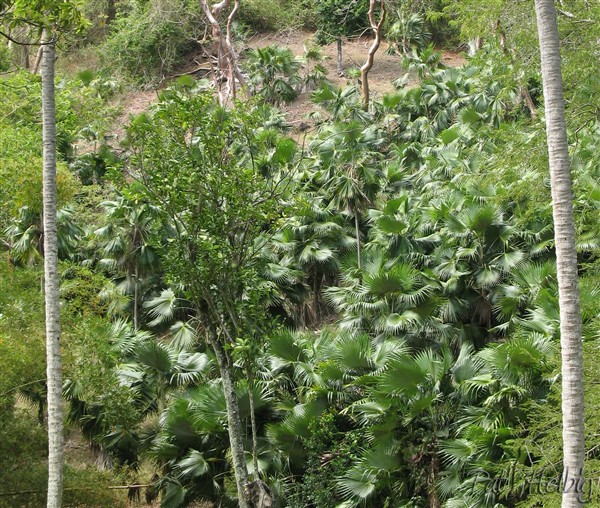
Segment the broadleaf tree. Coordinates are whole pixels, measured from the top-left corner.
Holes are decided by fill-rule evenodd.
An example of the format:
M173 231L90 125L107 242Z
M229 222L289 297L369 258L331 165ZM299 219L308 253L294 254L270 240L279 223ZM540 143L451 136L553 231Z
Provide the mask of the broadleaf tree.
M288 185L286 176L295 154L295 143L262 123L261 109L239 103L230 111L216 104L210 93L193 94L181 85L164 93L153 115L143 115L134 120L130 130L130 139L133 152L133 176L141 183L129 190L162 210L162 219L173 233L160 252L167 283L180 290L180 298L188 302L190 320L214 352L219 369L227 408L227 420L232 463L240 508L253 506L255 496L262 496L267 488L256 476L250 483L245 455L244 429L236 392L236 376L245 374L237 366L234 348L243 339L260 341L268 324L265 302L270 291L261 281L258 272L262 248L272 228L277 228L282 216L281 197Z

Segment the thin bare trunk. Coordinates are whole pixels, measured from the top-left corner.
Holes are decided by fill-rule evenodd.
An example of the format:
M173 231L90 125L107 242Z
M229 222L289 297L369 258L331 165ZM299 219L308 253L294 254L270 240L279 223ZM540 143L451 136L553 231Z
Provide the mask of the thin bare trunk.
M369 13L369 22L374 34L374 40L368 52L367 59L361 68L361 87L363 104L363 108L367 111L369 107L370 99L370 90L368 80L368 74L374 63L374 57L381 43L382 28L386 17L386 13L385 0L379 0L380 8L380 18L378 23L375 22L375 8L378 0L370 0Z
M232 24L239 7L239 0L234 0L234 6L227 18L226 24L225 37L223 33L219 19L222 12L230 7L231 0L224 0L212 6L209 6L207 0L200 0L201 7L211 27L213 42L215 48L217 63L217 68L213 75L220 105L226 105L235 100L236 96L236 80L240 83L240 87L244 90L244 92L248 97L248 92L245 81L241 73L237 60L237 56L232 41Z
M43 145L43 214L44 248L45 303L46 315L47 392L48 410L48 485L47 508L60 508L63 485L63 451L64 447L62 393L59 304L59 281L56 213L56 125L54 85L55 47L53 43L48 43L44 49L42 59L42 111Z
M336 41L337 49L337 71L340 76L344 75L343 60L343 44L341 36L339 36Z
M355 211L354 215L355 223L355 230L357 245L357 260L358 268L360 271L361 267L361 248L359 220L359 215L358 211Z
M232 367L225 351L219 341L217 337L213 336L211 342L218 363L221 376L227 411L228 429L233 467L235 477L238 496L238 503L240 508L250 508L251 506L249 499L249 485L244 446L242 438L242 425L239 411L239 407L232 371Z
M584 411L582 325L580 309L577 260L570 169L561 68L560 44L554 0L535 0L540 49L551 184L559 297L562 368L563 463L563 477L565 484L562 501L563 508L582 507L581 494L574 486L583 484L585 451L584 432Z
M235 0L233 8L227 19L226 32L226 38L225 40L229 65L229 78L231 82L231 89L232 99L235 100L236 96L236 80L238 81L246 97L249 98L249 94L244 77L241 74L237 60L237 55L232 40L232 24L239 9L239 0Z
M139 275L139 268L137 262L136 264L134 274L134 299L133 306L134 330L137 331L138 329L138 311L139 289L138 279Z
M37 52L36 57L32 71L31 69L32 74L37 74L39 69L42 57L44 45L40 45Z
M532 119L536 118L537 114L536 108L534 104L528 89L526 85L521 86L520 94L525 103L526 106L530 113Z
M255 481L260 479L257 445L257 431L256 416L255 412L253 391L254 387L254 381L250 369L247 369L248 385L249 405L251 422L252 442L253 465L254 471L253 476Z

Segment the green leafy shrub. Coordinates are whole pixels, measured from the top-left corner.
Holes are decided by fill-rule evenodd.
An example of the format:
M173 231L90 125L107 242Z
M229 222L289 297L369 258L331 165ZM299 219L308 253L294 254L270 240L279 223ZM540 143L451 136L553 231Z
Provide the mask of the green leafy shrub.
M70 170L75 174L83 185L86 186L97 184L101 186L104 182L104 178L107 172L112 168L118 165L119 159L114 150L106 144L102 143L95 151L84 154L73 161L69 166Z
M425 20L420 14L413 14L407 18L400 13L398 13L398 20L394 22L387 32L387 38L390 43L390 48L401 54L408 55L413 50L420 51L424 49L431 39L432 34L426 29Z
M327 44L342 36L346 36L357 35L368 26L368 10L369 4L367 0L316 0L315 11L316 15L317 31L315 35L316 39L319 44Z
M297 28L313 28L315 23L311 0L301 0L297 1L287 0L247 0L240 3L240 8L239 19L253 29L264 31L274 31Z
M296 486L288 499L290 508L303 508L309 506L316 508L327 508L339 505L343 499L336 491L335 485L337 478L343 476L358 458L361 447L364 443L365 436L362 430L353 430L347 417L342 416L332 409L310 423L310 437L307 441L306 446L308 452L306 462L306 469L301 483Z
M107 309L107 302L102 299L101 293L108 281L103 275L96 273L88 268L72 263L65 262L62 266L60 294L62 301L66 304L68 311L75 314L86 315L92 314L101 316L106 315Z
M187 56L198 46L195 42L204 29L204 18L197 1L189 0L151 0L146 3L136 3L130 14L115 19L113 31L104 45L102 51L105 65L117 70L136 85L156 85L173 72L175 68L185 62Z

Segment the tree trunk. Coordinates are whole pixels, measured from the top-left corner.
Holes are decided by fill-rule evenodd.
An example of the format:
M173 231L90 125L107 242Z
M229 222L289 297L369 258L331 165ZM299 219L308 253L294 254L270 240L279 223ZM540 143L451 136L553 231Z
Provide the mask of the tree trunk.
M224 37L219 19L222 12L229 8L231 0L224 0L209 7L208 0L200 0L200 5L211 27L213 42L215 48L217 63L217 69L213 74L220 104L225 106L234 101L236 96L236 80L239 81L241 87L244 91L248 99L249 97L248 92L245 82L238 65L237 58L231 37L232 26L233 20L239 8L239 0L234 0L234 5L226 20L226 28ZM227 83L227 87L223 86Z
M561 68L560 45L554 0L535 0L541 58L541 63L552 196L556 257L559 294L562 372L563 459L563 478L565 482L562 504L563 508L580 507L584 504L577 498L581 496L574 487L583 477L585 448L584 437L584 415L582 322L580 310L577 262L570 169Z
M60 508L63 484L63 450L64 446L61 367L59 304L59 281L56 213L56 129L54 83L55 47L53 43L47 43L42 54L42 117L43 139L43 214L44 248L45 303L46 317L47 390L48 412L48 437L49 443L47 508Z
M534 104L528 89L526 85L522 85L520 90L520 94L529 112L532 119L535 119L537 115L535 104Z
M44 45L40 45L37 52L36 57L32 71L31 69L32 74L37 74L40 66L43 52Z
M355 210L354 214L355 224L355 230L357 245L357 261L358 269L361 270L361 248L360 233L359 216L359 212Z
M137 333L138 329L138 309L139 289L138 282L139 266L136 260L136 264L134 274L134 300L133 304L134 306L133 311L134 329Z
M339 36L336 41L337 49L337 71L340 76L344 75L343 60L343 45L341 36Z
M254 468L253 477L255 481L260 479L258 456L257 429L256 416L254 404L254 395L253 391L254 385L254 380L250 368L247 369L248 386L249 406L251 422L252 442L253 470Z
M217 337L213 337L211 341L217 360L221 376L227 410L228 428L232 460L238 496L238 503L240 508L250 508L248 472L245 457L245 452L242 437L242 425L239 410L239 406L232 373L232 368L228 359L225 351L219 342Z
M374 34L374 40L369 50L367 59L361 68L361 86L363 105L364 110L367 111L369 107L370 97L370 91L368 81L368 74L372 67L374 62L374 56L378 49L381 43L381 34L386 15L385 0L380 0L380 7L381 11L380 15L380 19L378 23L375 22L375 7L378 0L370 0L369 17L370 26Z

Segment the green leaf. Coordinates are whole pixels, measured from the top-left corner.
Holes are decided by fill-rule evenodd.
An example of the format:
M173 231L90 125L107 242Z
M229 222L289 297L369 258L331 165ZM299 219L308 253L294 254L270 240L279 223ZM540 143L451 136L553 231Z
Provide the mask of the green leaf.
M388 368L379 378L379 389L385 394L396 396L400 395L413 396L417 393L419 385L426 381L426 375L419 367L412 358L407 357L394 360L390 364Z
M179 508L184 505L185 497L187 491L181 484L168 483L166 488L165 493L161 502L161 508Z
M194 78L192 76L188 75L184 75L179 77L176 81L177 85L186 88L193 88L196 82Z
M460 131L458 127L452 127L441 132L439 135L440 138L445 145L449 144L460 137Z
M182 475L196 477L203 475L208 471L209 467L207 462L201 452L192 449L188 455L177 463L176 467L180 470Z
M400 234L404 233L407 229L407 224L388 215L383 215L377 222L378 227L385 233L394 234Z
M411 324L416 323L420 321L420 315L413 311L407 310L401 314L395 313L390 314L386 319L386 326L393 331L397 331L402 329Z
M296 142L290 138L284 138L278 143L272 158L273 162L277 164L287 164L293 161L296 151Z

